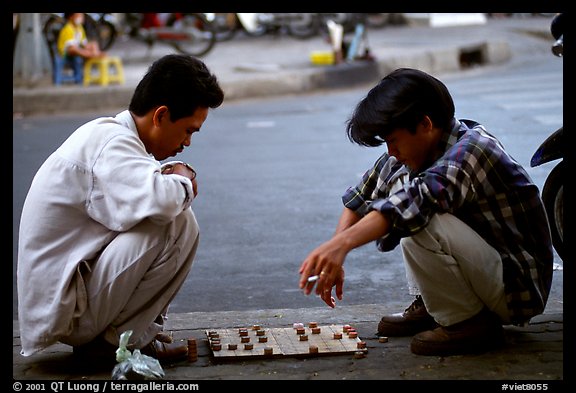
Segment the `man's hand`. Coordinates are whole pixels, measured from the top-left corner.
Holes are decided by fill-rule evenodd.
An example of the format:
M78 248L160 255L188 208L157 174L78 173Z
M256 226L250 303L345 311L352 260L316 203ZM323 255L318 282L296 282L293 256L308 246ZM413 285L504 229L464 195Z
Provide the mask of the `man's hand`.
M337 232L331 239L318 247L308 255L301 265L299 271L300 277L299 286L306 295L310 294L315 285L315 291L329 307L335 307L335 300L331 295L332 288L335 287L337 299L342 300L343 293L344 273L343 266L346 256L351 250L384 236L388 232L389 224L387 218L378 211L372 211L359 220L353 219L350 212L345 211ZM309 281L310 276L318 276L317 281Z
M338 300L342 300L343 296L344 268L340 269L341 274L337 276L336 280L334 285L336 294ZM332 289L323 289L319 296L329 307L334 308L336 304L335 299L332 295Z
M301 277L299 283L299 287L304 290L305 295L309 295L316 286L315 293L329 306L335 308L335 300L332 296L332 289L334 286L337 299L342 300L343 295L344 271L342 266L346 257L348 250L340 244L337 237L336 237L316 248L304 261L299 270ZM312 276L318 276L317 280L313 281L307 281Z
M171 174L177 174L186 177L190 179L193 187L194 197L196 197L198 193L197 190L197 186L196 177L197 175L195 171L189 164L182 162L178 162L170 165L165 166L162 170L162 174L170 175Z

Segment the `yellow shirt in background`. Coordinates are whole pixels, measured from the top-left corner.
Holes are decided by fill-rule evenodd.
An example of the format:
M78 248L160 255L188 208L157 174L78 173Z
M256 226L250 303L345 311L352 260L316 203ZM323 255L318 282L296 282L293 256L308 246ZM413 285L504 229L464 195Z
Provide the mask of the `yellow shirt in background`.
M64 26L61 30L58 37L57 46L58 51L61 56L65 55L68 47L73 45L78 46L84 46L87 42L87 37L84 29L82 25L78 26L69 21Z

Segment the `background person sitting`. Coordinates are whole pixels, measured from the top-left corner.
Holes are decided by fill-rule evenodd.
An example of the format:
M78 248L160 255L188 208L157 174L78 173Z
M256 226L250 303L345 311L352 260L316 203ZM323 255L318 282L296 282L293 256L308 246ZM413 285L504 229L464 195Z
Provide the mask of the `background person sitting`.
M98 43L96 41L88 40L83 24L84 24L85 17L84 13L65 13L66 23L59 33L57 45L58 53L63 57L72 57L77 56L83 59L87 59L106 56L106 53L100 50Z
M59 85L66 80L79 84L83 82L83 69L84 61L88 59L107 56L105 52L101 51L97 42L88 39L83 25L85 18L84 13L65 13L66 23L59 32L56 44L56 49L54 57L54 84ZM66 76L66 68L72 69L72 76Z

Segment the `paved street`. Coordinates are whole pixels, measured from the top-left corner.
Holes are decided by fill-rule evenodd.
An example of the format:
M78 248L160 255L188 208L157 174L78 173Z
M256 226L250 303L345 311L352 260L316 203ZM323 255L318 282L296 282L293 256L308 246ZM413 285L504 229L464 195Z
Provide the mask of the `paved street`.
M345 137L343 124L354 105L372 83L294 93L289 91L264 97L249 96L245 85L263 86L262 91L280 90L281 81L298 80L295 69L284 69L290 65L303 73L311 71L306 64L308 50L319 43L302 42L298 58L295 41L287 45L291 50L273 52L280 42L262 38L258 51L246 41L226 43L205 58L208 65L214 68L234 93L234 98L212 113L190 148L179 157L194 164L198 171L201 190L194 208L203 231L201 248L186 286L174 301L168 328L179 338L194 337L199 340L199 361L166 366L167 380L207 382L217 380L326 380L330 379L414 381L418 380L487 381L487 390L502 390L504 382L532 381L547 382L549 390L561 389L570 376L564 373L564 346L563 323L563 263L557 257L553 288L546 312L526 328L508 327L506 348L485 354L444 358L415 356L409 352L409 338L394 339L383 345L374 337L375 327L382 314L400 311L409 304L399 250L382 255L370 244L348 255L345 300L331 311L314 297L305 297L297 288L297 268L303 257L332 233L341 208L340 194L359 178L380 152L352 145ZM455 96L457 115L481 120L504 144L519 162L527 167L532 152L551 130L562 124L563 98L562 60L551 56L548 41L542 38L547 22L538 20L522 21L510 20L468 29L462 27L440 31L424 27L389 29L370 36L375 52L395 64L422 64L419 56L435 37L437 52L444 53L451 44L461 48L481 41L506 42L513 52L508 62L490 63L464 70L438 69L438 73ZM314 320L320 323L353 323L368 344L368 356L362 359L340 356L306 359L255 360L224 364L215 363L204 341L205 329L249 326L254 323L277 327ZM59 112L55 115L16 113L13 123L13 234L17 234L19 211L33 173L45 157L78 125L99 113L113 114L123 106ZM19 357L19 336L14 303L13 378L17 380L90 380L107 379L111 370L73 363L68 346L58 344L39 356L28 358ZM540 187L551 167L526 168ZM262 71L262 65L283 62L288 54L300 60L281 64L282 72ZM260 65L260 72L226 68L224 63ZM144 65L137 61L125 65L135 72ZM17 236L13 236L13 264L16 259ZM254 51L252 56L242 58L240 49ZM467 386L447 384L445 390ZM59 91L73 92L76 87L66 87ZM536 28L540 35L524 32ZM396 53L403 60L394 63ZM107 95L121 89L110 88Z

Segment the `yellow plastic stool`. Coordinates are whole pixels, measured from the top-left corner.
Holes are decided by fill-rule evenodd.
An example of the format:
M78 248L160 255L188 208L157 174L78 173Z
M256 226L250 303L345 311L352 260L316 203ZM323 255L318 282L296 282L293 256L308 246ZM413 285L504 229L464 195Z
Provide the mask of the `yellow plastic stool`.
M89 59L85 61L84 68L84 73L83 84L86 86L92 83L96 83L101 85L106 86L110 83L115 83L124 84L125 81L122 61L119 57L111 56Z

